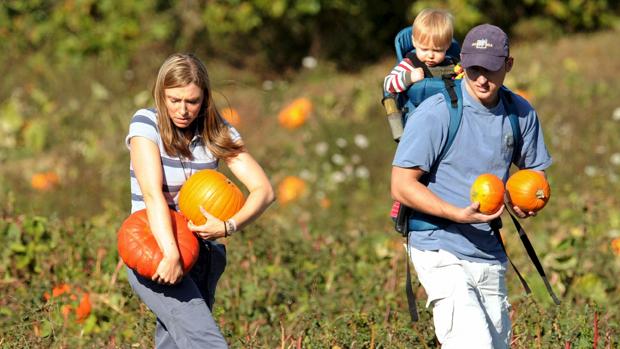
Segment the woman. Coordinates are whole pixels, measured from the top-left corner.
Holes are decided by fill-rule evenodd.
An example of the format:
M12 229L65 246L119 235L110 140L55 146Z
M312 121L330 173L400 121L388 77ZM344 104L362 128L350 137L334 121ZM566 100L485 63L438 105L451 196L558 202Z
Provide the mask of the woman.
M215 242L218 238L231 235L257 218L274 200L273 189L262 168L247 151L238 132L221 117L214 105L207 70L203 63L192 54L174 54L167 59L160 68L153 90L156 109L140 109L133 116L126 141L130 150L131 170L132 212L146 208L150 227L163 253L163 257L152 279L145 278L128 269L128 279L134 291L157 316L156 348L227 348L226 343L211 314L216 283L225 266L225 250L222 244ZM183 275L179 252L173 235L169 207L178 209L178 193L184 182L194 173L203 169L217 169L219 160L223 160L231 171L249 191L245 204L232 218L224 222L202 210L208 222L199 226L189 222L188 226L202 239L199 259L188 275Z

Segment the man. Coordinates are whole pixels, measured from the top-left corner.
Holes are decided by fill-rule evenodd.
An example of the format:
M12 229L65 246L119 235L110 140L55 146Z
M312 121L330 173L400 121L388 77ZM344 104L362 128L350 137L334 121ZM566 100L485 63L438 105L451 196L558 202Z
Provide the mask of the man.
M460 126L452 144L444 155L440 155L448 137L449 113L448 106L442 94L429 97L411 114L397 149L393 165L391 184L393 198L421 213L439 218L443 223L428 230L410 231L408 242L409 255L428 297L427 306L432 305L436 336L444 349L451 348L508 348L511 329L505 277L507 257L489 224L501 215L503 208L491 215L481 213L477 202L471 203L469 199L470 186L481 173L492 173L506 181L511 163L519 167L542 171L551 165L551 158L546 148L536 112L527 101L516 95L500 89L508 72L512 69L514 60L510 55L508 37L500 28L486 23L473 28L466 36L462 46L461 63L465 70L465 76L460 83L463 91L463 112ZM509 98L517 108L521 140L514 140L506 106ZM508 205L521 219L531 216L534 212L524 212Z

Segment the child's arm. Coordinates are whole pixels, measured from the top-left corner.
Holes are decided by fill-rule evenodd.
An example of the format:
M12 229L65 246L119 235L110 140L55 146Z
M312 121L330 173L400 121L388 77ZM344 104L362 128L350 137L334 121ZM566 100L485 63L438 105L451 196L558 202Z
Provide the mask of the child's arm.
M422 69L414 67L412 62L409 58L405 58L384 78L384 90L390 93L397 93L405 91L410 85L424 78L424 73Z

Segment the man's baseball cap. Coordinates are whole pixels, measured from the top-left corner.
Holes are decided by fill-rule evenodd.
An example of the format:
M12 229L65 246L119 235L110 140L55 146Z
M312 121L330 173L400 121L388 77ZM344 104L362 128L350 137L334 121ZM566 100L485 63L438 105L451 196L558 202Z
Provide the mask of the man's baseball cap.
M500 70L509 54L509 42L508 37L504 31L496 26L488 24L482 24L471 29L467 34L463 42L461 53L461 63L464 68L468 68L474 66L479 66L491 71L496 71Z

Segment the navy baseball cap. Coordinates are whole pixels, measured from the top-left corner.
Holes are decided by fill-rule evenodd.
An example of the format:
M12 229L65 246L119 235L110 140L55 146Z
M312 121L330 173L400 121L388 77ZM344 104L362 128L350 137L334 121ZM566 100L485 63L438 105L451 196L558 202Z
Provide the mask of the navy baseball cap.
M479 66L491 71L496 71L500 70L506 59L509 55L509 42L508 37L504 31L496 26L488 24L482 24L471 29L467 34L463 42L461 53L461 63L464 68L468 68L474 66Z

